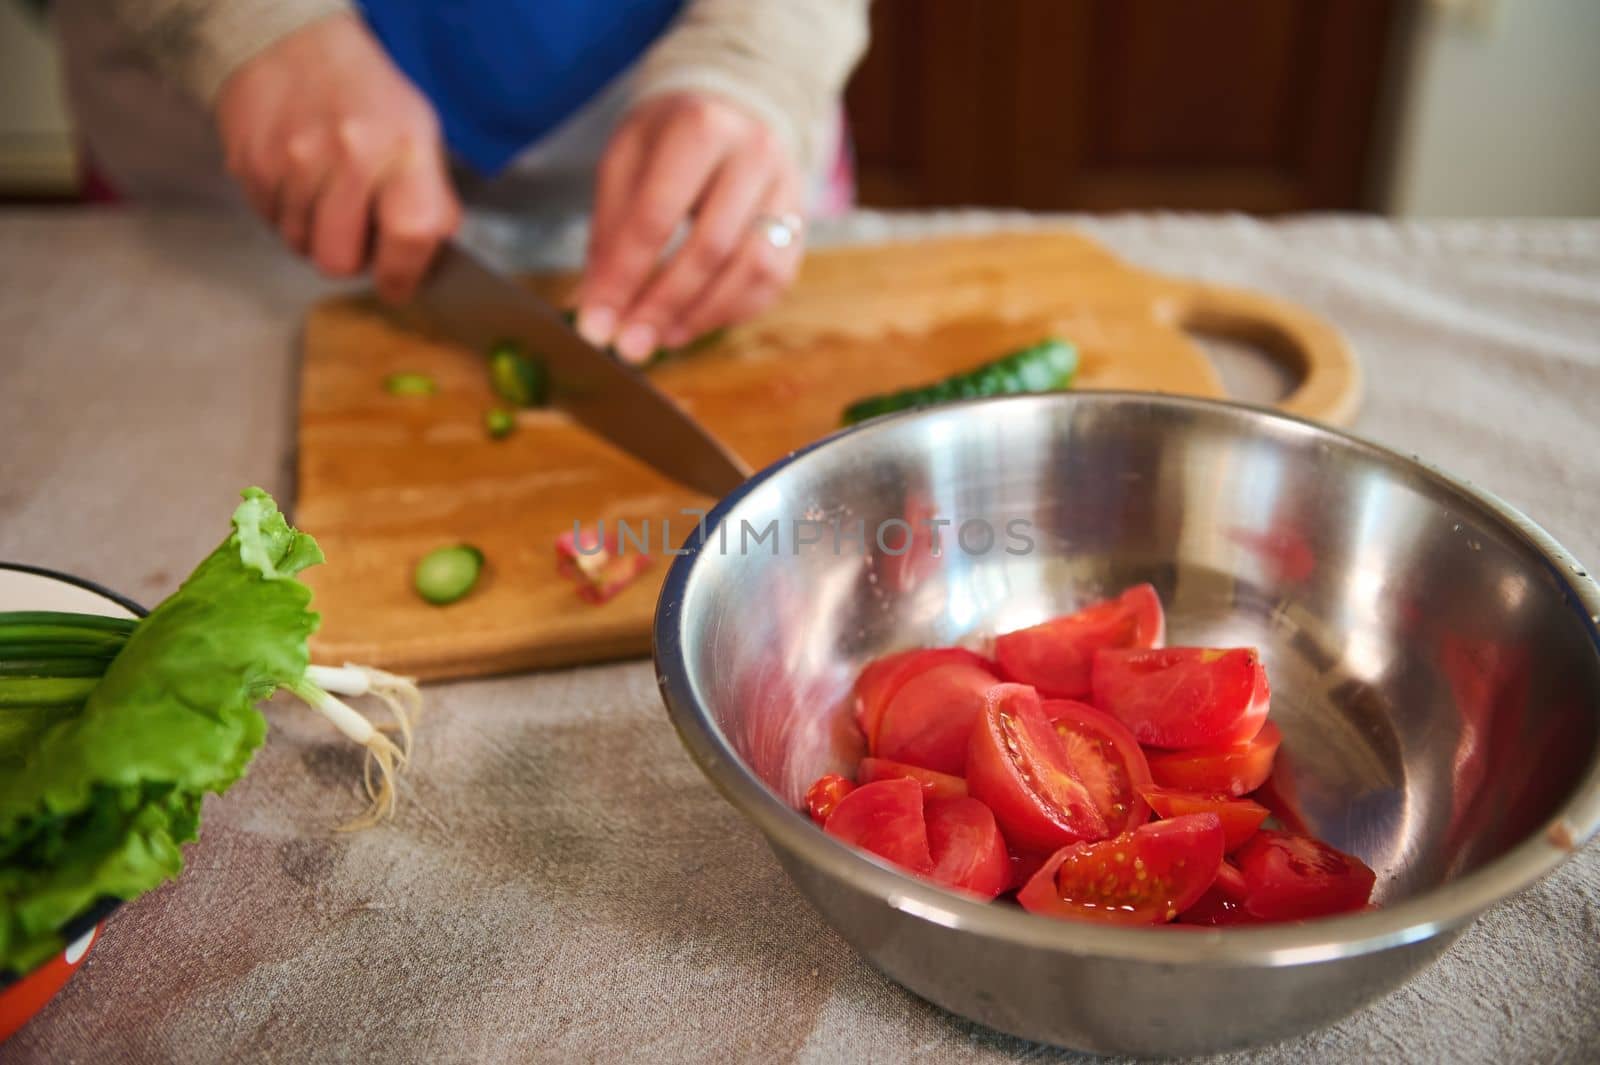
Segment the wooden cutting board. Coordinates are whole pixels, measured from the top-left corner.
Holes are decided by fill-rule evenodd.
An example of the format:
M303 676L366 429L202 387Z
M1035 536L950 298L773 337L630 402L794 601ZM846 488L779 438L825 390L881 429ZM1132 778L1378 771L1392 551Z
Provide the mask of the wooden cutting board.
M484 433L482 414L494 404L481 354L408 332L368 297L347 297L314 306L306 323L300 396L297 523L319 540L330 562L306 573L324 622L312 646L319 662L359 661L430 678L468 676L645 654L664 560L616 599L599 607L585 602L555 572L554 540L575 521L649 520L653 530L672 517L674 544L690 531L682 507L707 507L708 499L679 487L552 411L524 411L511 438L493 442ZM1163 277L1129 267L1090 240L1070 231L1033 231L815 251L783 304L696 354L651 370L658 384L757 469L836 428L842 408L864 395L938 379L1054 332L1080 348L1079 389L1138 389L1208 396L1224 395L1218 374L1184 329L1254 342L1294 369L1301 383L1281 405L1288 411L1333 423L1348 422L1358 405L1359 368L1346 344L1330 326L1296 307L1254 293ZM474 594L446 608L427 605L411 590L412 567L431 548L465 541L481 547L489 563ZM384 377L400 370L426 373L440 385L432 397L387 395ZM530 278L533 287L559 299L570 278Z

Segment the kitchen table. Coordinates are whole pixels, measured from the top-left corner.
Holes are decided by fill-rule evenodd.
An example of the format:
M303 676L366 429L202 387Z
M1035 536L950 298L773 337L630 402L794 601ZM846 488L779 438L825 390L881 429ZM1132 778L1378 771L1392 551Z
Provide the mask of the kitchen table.
M752 827L715 793L681 750L659 702L648 662L434 686L402 812L390 826L350 836L329 829L357 809L354 753L296 704L271 705L272 735L247 779L213 800L183 877L116 913L76 979L0 1053L4 1062L633 1060L980 1061L1074 1059L975 1026L916 999L867 966L805 905ZM73 571L154 604L219 540L238 488L254 483L290 500L296 332L302 308L328 288L248 220L200 215L44 210L0 213L0 557ZM1237 217L1133 217L1072 220L1137 263L1260 289L1307 304L1348 334L1369 372L1358 432L1438 462L1518 505L1592 566L1600 555L1600 222L1404 223L1326 217L1269 223ZM1225 1060L1268 1062L1592 1061L1600 1052L1600 848L1590 847L1545 882L1484 916L1433 969L1363 1012L1290 1043ZM474 218L472 240L512 266L574 262L582 246L576 226ZM1004 214L857 215L817 233L823 241L1059 222Z

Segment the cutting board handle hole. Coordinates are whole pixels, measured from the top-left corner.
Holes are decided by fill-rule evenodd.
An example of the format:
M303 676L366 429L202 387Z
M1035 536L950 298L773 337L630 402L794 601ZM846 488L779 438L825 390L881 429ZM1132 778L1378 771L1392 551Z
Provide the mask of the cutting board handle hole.
M1204 329L1185 324L1184 331L1216 368L1229 397L1247 402L1264 405L1278 404L1292 394L1304 378L1300 371L1283 355L1281 347L1264 341L1259 334L1247 336L1240 331Z

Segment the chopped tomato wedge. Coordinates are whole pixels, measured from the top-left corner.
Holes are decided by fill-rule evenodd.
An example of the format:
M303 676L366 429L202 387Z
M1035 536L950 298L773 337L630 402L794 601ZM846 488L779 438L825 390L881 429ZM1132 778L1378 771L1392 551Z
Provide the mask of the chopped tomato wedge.
M969 793L989 806L1011 845L1022 850L1049 853L1071 842L1102 838L1109 834L1103 817L1075 769L1063 742L1046 716L1036 691L1026 685L1001 684L991 687L977 725L972 730L966 770Z
M975 724L984 709L986 693L997 681L987 670L962 663L940 665L907 679L900 687L882 714L873 755L954 775L965 773L968 744Z
M1251 916L1268 921L1300 920L1363 909L1368 904L1377 875L1357 858L1318 840L1269 830L1258 833L1240 852L1237 859L1247 885L1245 909Z
M939 665L957 663L985 669L989 668L988 662L974 652L961 648L938 648L934 649L916 649L894 653L875 660L865 667L856 682L854 690L854 712L865 736L869 750L874 749L879 722L890 701L906 681Z
M857 774L858 783L865 784L880 780L903 778L914 780L921 784L927 799L949 799L966 797L968 793L966 781L958 776L939 772L921 767L874 757L866 757L859 763Z
M1257 922L1245 909L1244 904L1249 890L1244 876L1236 866L1224 860L1219 868L1216 879L1198 901L1179 914L1178 921L1184 924L1214 926Z
M1090 694L1092 661L1096 651L1105 648L1158 648L1164 640L1164 617L1159 598L1151 584L1142 584L1129 589L1116 598L1095 603L1075 613L997 637L994 650L996 663L1006 679L1035 686L1044 697L1080 699Z
M857 787L840 799L825 822L824 831L841 840L920 874L928 874L933 866L925 816L922 788L915 781L899 779L877 782Z
M855 789L856 785L846 778L837 774L826 774L815 781L806 792L805 803L810 816L819 825L824 824L841 799Z
M1283 763L1276 763L1274 769L1260 787L1254 790L1251 797L1265 807L1283 830L1295 835L1313 835L1312 831L1301 812L1301 806L1292 776L1283 772Z
M614 527L602 540L597 529L586 529L577 537L569 530L559 534L556 541L557 569L559 574L577 583L579 597L596 604L604 603L621 592L651 565L651 556L638 550L624 550L619 545L617 531Z
M1156 784L1185 791L1240 796L1258 789L1270 774L1282 735L1276 724L1269 720L1254 738L1246 743L1179 751L1153 752L1148 759L1151 775Z
M1209 795L1156 786L1144 788L1141 794L1159 817L1166 818L1202 813L1209 813L1217 815L1224 831L1226 852L1230 853L1246 843L1257 831L1270 812L1265 806L1248 799L1231 797L1225 794Z
M1256 651L1248 648L1227 650L1183 647L1146 650L1103 650L1096 653L1092 675L1093 704L1123 722L1142 744L1166 748L1185 748L1247 741L1258 732L1268 713L1269 697L1265 670Z
M1064 699L1043 701L1042 708L1064 743L1073 766L1095 803L1112 835L1131 830L1148 821L1149 811L1141 792L1152 780L1146 757L1132 733L1114 718L1080 702Z
M1152 823L1109 840L1065 846L1052 857L1018 894L1018 902L1028 911L1065 919L1132 925L1166 923L1194 905L1215 881L1223 859L1223 834L1219 820L1211 814L1198 814Z
M980 801L964 797L948 799L930 799L925 802L927 834L933 864L930 876L937 882L990 900L1011 886L1011 866L1005 843L991 811Z

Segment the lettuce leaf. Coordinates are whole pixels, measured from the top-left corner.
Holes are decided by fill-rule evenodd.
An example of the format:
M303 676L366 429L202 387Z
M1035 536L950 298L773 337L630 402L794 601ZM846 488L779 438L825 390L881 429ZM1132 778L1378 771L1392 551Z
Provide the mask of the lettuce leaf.
M141 621L80 710L44 728L21 766L9 766L0 783L0 970L26 971L64 946L59 929L100 898L131 899L182 870L181 844L196 838L202 795L222 792L238 780L265 736L266 722L255 706L280 687L300 685L309 663L307 641L319 619L309 608L310 592L295 576L324 557L312 538L289 527L268 493L251 487L233 515L233 530L174 593Z

